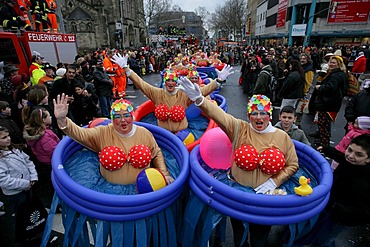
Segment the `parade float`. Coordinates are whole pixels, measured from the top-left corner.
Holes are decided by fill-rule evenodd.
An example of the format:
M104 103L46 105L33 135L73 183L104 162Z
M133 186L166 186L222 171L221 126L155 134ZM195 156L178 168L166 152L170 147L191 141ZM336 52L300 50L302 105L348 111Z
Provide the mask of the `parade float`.
M62 215L64 230L64 246L88 246L92 243L96 246L105 246L109 243L113 246L177 246L178 236L182 226L182 194L187 182L189 171L189 155L188 151L180 140L167 130L153 125L138 122L137 125L145 127L152 133L163 153L167 167L171 175L175 179L174 182L160 189L145 193L139 194L137 189L153 185L153 179L161 179L159 175L148 171L140 176L144 184L140 187L135 184L124 185L108 183L100 174L98 155L82 146L68 137L63 138L56 148L52 160L52 181L55 192L41 246L46 246L49 239L55 213L57 207L62 207ZM109 119L98 119L99 124L109 124Z

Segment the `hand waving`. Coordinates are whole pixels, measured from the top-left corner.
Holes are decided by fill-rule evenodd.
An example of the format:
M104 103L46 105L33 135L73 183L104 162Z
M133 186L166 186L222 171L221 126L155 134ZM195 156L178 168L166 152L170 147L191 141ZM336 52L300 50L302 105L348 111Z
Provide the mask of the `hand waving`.
M62 95L57 95L56 99L53 99L54 109L54 114L57 120L58 119L62 119L67 117L69 105L68 103L69 97L63 93Z
M119 53L114 55L113 56L111 60L115 63L117 64L122 68L127 68L128 66L128 55L125 55L124 57L120 54Z
M178 86L177 88L185 92L192 101L196 101L197 98L202 97L202 94L200 90L199 85L195 83L195 84L190 81L187 77L181 77L178 81Z
M236 71L233 71L233 67L229 66L231 65L228 65L224 66L224 68L220 71L217 69L215 69L218 76L218 80L223 81L225 81L229 75L233 74Z

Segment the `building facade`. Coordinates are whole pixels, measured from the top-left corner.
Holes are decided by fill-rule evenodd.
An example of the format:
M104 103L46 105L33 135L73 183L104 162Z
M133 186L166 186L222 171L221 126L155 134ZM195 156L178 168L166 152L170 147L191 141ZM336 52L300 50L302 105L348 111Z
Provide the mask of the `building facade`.
M57 3L60 9L63 21L59 20L59 23L64 25L61 29L68 33L72 33L76 34L79 49L95 49L107 47L122 48L134 48L146 45L146 33L143 0L66 0L60 0Z
M200 40L204 39L206 35L201 17L196 15L194 12L162 12L155 15L153 19L149 25L149 34L154 35L159 34L160 30L163 30L163 33L169 34L170 29L174 27L178 30L180 30L180 35L189 35L193 34Z
M246 38L251 44L274 45L293 45L316 46L353 45L370 44L370 25L369 20L370 2L366 0L361 1L339 0L248 0L248 18Z

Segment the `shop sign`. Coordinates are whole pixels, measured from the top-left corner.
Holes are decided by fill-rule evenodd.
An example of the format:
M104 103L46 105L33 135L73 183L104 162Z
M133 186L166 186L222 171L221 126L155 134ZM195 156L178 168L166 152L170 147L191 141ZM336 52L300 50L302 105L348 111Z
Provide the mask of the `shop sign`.
M295 24L297 25L293 25L291 36L305 36L306 30L306 28L307 24Z

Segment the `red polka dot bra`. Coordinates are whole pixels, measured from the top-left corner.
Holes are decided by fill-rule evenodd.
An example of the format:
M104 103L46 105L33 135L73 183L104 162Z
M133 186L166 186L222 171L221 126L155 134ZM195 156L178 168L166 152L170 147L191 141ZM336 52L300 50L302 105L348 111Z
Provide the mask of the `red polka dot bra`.
M276 148L269 148L263 151L259 154L255 148L251 145L244 144L237 148L234 152L234 160L236 165L241 169L246 171L250 171L254 170L258 168L264 173L269 175L273 175L279 173L284 167L285 163L285 159L284 155L280 149Z
M161 121L168 121L169 119L175 122L181 122L185 117L185 108L179 105L177 105L173 106L170 110L165 104L159 104L155 109L154 113L156 118Z
M142 144L132 146L127 156L122 149L116 146L108 146L101 150L98 155L99 157L99 161L104 168L111 171L114 171L119 169L127 162L135 168L140 169L144 168L150 164L152 156L150 149L146 146Z

